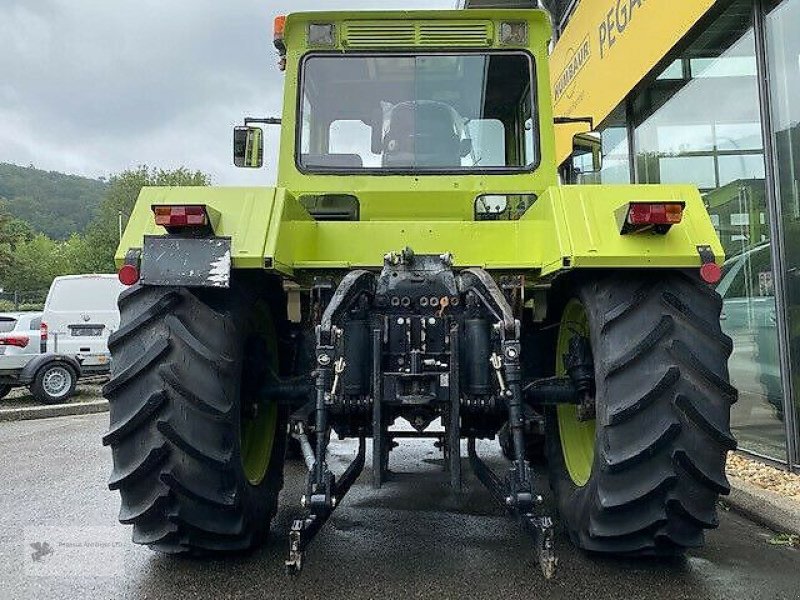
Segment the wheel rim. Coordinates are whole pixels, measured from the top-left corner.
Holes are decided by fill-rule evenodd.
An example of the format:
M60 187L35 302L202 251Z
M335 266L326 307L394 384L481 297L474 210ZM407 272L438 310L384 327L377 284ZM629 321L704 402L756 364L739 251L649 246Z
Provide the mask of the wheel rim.
M579 421L577 407L573 405L558 405L557 410L557 417L562 453L567 471L574 484L579 487L586 485L590 478L594 459L596 428L596 420L586 421ZM564 311L559 329L557 344L556 371L559 376L565 376L564 355L568 349L570 340L576 335L589 337L588 318L584 307L579 301L573 299L568 304Z
M72 382L72 375L66 367L57 366L49 369L45 373L42 379L42 386L45 392L50 396L54 398L64 397L70 389Z
M240 450L242 466L247 480L253 485L259 485L263 480L269 467L276 435L278 419L278 402L272 402L265 407L260 394L270 370L277 371L277 351L274 328L267 307L259 307L250 323L254 334L245 344L245 359L243 363L240 404L241 410L240 437ZM266 364L262 359L267 356Z
M241 443L242 447L242 462L245 474L249 482L255 486L263 480L270 462L276 429L278 412L276 403L271 403L267 409L263 410L253 418L248 419L242 423Z

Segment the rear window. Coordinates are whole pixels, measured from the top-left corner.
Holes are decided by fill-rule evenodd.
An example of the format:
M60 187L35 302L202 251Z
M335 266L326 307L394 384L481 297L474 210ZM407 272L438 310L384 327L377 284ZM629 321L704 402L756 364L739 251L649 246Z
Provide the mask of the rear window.
M13 318L3 317L5 318L0 318L0 333L5 333L13 331L15 327L17 320Z
M56 281L49 295L46 309L56 311L78 311L82 312L95 311L111 311L116 309L118 296L122 288L116 278L95 279L87 278L67 279Z

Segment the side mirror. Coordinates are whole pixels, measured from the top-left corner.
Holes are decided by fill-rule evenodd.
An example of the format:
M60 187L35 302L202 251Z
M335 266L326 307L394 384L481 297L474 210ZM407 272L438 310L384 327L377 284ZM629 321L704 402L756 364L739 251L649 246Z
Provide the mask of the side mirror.
M602 154L602 144L601 133L594 131L576 134L573 139L573 158L580 158L584 160L580 161L586 166L591 166L591 172L598 172L602 170L603 155Z
M263 166L263 129L256 127L243 126L234 128L233 137L233 159L235 167L244 168L259 168Z
M595 184L600 183L600 174L602 167L602 141L599 132L590 131L590 132L576 134L573 139L573 152L566 166L564 177L566 183L573 184Z
M469 138L465 138L460 140L460 157L462 158L466 157L470 155L473 149L472 140Z

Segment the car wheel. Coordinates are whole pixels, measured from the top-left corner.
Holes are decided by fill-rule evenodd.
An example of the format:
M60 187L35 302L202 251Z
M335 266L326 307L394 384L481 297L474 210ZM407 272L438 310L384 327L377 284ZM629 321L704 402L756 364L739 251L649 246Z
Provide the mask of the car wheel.
M60 362L53 362L39 369L29 390L39 402L46 404L57 404L65 402L74 392L77 382L77 374L71 366Z

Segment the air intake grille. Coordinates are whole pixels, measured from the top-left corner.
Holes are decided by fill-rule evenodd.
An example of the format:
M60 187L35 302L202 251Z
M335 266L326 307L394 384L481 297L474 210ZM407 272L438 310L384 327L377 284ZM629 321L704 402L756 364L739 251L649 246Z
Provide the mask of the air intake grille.
M407 47L415 45L416 29L413 23L393 22L372 23L364 22L345 24L345 37L344 42L347 46L355 48L394 47Z
M471 47L483 47L491 45L492 41L491 28L489 23L475 22L456 24L434 23L419 23L418 28L418 43L422 46L448 46Z
M418 22L389 21L377 22L360 21L344 23L343 43L349 48L394 48L420 46L427 47L489 47L493 40L492 22L486 21L440 22L436 21Z

